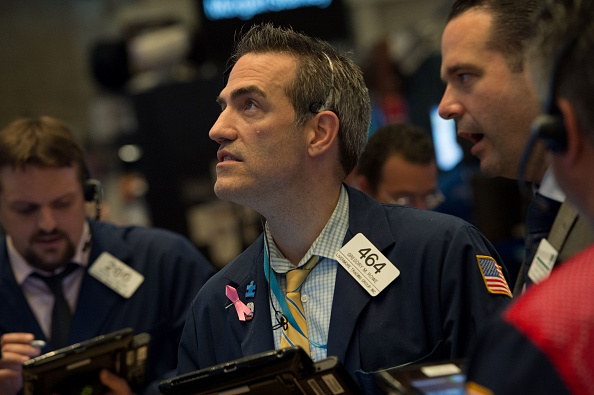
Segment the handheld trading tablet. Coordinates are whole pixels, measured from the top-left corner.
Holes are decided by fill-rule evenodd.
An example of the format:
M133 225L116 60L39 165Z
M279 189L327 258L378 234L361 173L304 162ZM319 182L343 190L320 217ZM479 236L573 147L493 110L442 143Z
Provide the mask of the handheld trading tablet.
M319 395L334 394L355 395L360 393L359 389L353 380L336 357L331 357L314 363L306 353L299 347L289 347L278 350L270 351L242 358L189 373L166 380L160 383L159 388L164 395L172 395L241 394L261 395L274 394L294 394Z
M427 363L421 363L396 367L384 370L377 373L378 384L386 394L393 395L463 395L465 392L465 377L462 360Z
M144 385L150 335L146 333L135 335L130 327L121 330L106 334L41 355L24 363L23 368L23 385L24 395L48 395L54 393L58 393L62 395L76 394L93 395L103 393L104 389L99 380L99 371L104 368L126 379L134 390Z

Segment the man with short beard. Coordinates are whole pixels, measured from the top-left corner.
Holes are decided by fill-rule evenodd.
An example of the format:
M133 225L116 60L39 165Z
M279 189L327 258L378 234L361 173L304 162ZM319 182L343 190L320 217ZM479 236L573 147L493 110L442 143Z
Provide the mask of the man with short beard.
M214 272L214 268L186 239L167 231L137 227L121 227L87 218L85 203L99 192L97 182L90 179L81 148L66 125L61 121L47 116L36 119L21 118L14 121L0 132L0 222L4 232L0 232L0 333L1 337L0 378L0 395L14 395L22 390L22 364L36 355L127 327L151 334L147 375L148 382L159 380L176 367L176 351L188 307L200 287ZM125 380L104 369L99 375L101 382L115 394L128 394L132 390ZM116 287L109 277L96 275L98 271L116 273L110 267L116 268L138 282L136 286ZM60 274L63 297L49 289L47 277ZM52 320L54 306L62 306L62 320ZM40 348L30 345L34 339L45 340L47 347ZM145 388L133 388L141 392Z

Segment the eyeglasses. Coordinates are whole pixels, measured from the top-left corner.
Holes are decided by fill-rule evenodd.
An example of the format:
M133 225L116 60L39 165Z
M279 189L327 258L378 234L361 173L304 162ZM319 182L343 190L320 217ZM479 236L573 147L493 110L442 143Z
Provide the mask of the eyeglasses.
M387 195L381 200L387 203L420 208L431 210L435 208L440 204L445 201L445 197L441 191L438 190L434 192L426 195L420 195L392 196Z

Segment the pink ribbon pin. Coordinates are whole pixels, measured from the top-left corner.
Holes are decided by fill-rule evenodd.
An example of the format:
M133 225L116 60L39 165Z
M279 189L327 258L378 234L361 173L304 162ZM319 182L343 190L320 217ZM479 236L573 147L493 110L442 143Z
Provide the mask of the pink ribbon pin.
M237 312L240 321L246 321L246 318L251 320L252 310L241 301L238 296L237 290L229 285L226 285L226 295L233 303Z

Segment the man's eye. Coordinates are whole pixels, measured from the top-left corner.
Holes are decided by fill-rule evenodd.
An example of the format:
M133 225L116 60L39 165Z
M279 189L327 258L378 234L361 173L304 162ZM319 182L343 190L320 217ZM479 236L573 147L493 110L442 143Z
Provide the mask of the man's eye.
M70 200L65 200L63 201L59 201L55 202L54 207L54 208L59 209L63 209L68 208L72 205L72 201Z
M466 82L471 78L471 74L469 73L462 73L458 74L458 79L462 82Z
M255 101L251 100L247 100L244 107L245 110L253 110L257 109L257 106Z
M37 208L33 206L26 206L28 207L23 207L15 208L16 213L23 216L32 214L35 212Z

